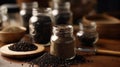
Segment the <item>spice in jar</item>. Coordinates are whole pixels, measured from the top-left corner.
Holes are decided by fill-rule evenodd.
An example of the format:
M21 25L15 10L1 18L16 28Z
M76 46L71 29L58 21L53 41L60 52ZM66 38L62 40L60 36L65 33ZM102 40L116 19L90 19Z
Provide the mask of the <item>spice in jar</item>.
M66 25L71 23L67 23L71 21L70 20L71 14L66 12L67 13L59 13L59 14L55 16L55 21L57 26L58 25L65 24Z
M94 47L96 42L97 42L98 38L98 34L96 30L96 26L95 22L92 22L88 23L80 23L79 26L80 24L80 29L78 33L77 32L77 37L80 43L81 43L80 46L81 47Z
M52 13L53 13L55 24L56 25L67 25L72 24L72 13L70 9L70 2L69 1L57 0L53 0L54 4Z
M53 34L51 38L50 55L51 53L52 55L67 59L69 60L74 58L75 56L75 49L74 51L75 45L75 39L73 35L73 27L70 25L63 25L61 26L54 26L53 29Z
M35 12L33 16L31 17L30 22L30 27L29 25L30 29L30 35L32 36L33 40L35 43L47 45L50 41L50 40L52 33L52 21L50 17L47 13L44 13L44 10L42 13L41 9L34 9L34 13Z
M82 42L83 45L88 46L92 46L90 47L94 46L94 44L96 41L97 36L96 38L96 36L92 36L88 34L84 34L81 36L77 35L78 39Z

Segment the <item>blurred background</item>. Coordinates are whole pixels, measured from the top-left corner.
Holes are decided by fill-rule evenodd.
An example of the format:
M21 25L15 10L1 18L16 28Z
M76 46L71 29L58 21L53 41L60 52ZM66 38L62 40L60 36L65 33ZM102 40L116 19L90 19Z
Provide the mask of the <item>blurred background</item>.
M82 16L91 12L91 11L101 14L102 13L106 13L117 18L120 18L120 3L119 5L120 1L120 0L69 0L71 3L71 9L73 13L74 20L74 24L77 24ZM0 0L0 5L8 3L15 3L19 5L20 7L21 2L27 2L38 1L40 7L48 7L53 6L50 4L52 4L51 0Z

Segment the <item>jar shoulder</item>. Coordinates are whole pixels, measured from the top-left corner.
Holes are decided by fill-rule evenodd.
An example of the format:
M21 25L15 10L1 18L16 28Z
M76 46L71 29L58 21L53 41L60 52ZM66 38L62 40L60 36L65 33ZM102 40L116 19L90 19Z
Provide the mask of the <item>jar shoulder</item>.
M53 41L63 41L61 42L66 41L74 41L75 39L75 37L74 36L68 37L60 37L53 35L51 37L52 42Z

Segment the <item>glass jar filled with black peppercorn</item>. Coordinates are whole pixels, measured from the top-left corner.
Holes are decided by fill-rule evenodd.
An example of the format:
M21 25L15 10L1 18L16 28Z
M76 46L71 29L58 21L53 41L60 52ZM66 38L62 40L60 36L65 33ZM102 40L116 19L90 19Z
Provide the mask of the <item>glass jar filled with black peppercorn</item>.
M42 44L46 46L46 45L50 45L49 41L50 43L50 39L52 34L52 26L51 13L51 9L49 8L34 8L33 11L33 15L30 19L30 25L29 23L30 30L30 34L32 37L34 42L40 44Z
M80 29L77 34L77 38L78 38L80 44L79 47L82 48L92 48L96 46L95 43L97 42L98 38L98 32L96 30L96 23L94 22L82 22L84 23L79 23L79 28L80 26L79 30Z
M34 8L38 8L38 4L39 3L35 2L24 3L26 2L22 3L20 14L22 18L23 26L26 27L27 31L26 32L28 35L29 31L29 20L32 15L32 9Z
M51 41L50 52L52 55L57 56L63 58L67 60L73 59L75 56L75 49L74 51L75 47L75 39L73 35L73 27L70 25L60 25L62 26L58 25L60 26L54 26L53 29L53 34L51 38Z
M70 2L69 1L59 0L53 0L53 5L54 3L53 8L53 9L52 13L54 17L54 21L55 25L67 25L72 24L72 13L70 9Z

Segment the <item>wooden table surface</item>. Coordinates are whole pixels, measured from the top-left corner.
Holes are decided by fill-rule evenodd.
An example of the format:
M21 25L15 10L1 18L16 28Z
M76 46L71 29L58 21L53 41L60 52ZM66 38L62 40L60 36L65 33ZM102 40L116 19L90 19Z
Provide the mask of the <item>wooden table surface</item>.
M88 60L92 61L93 62L88 62L81 64L73 65L70 67L120 67L120 56L116 56L104 55L96 55L90 54L92 55L85 54L84 57ZM100 38L96 44L98 48L105 49L109 50L120 51L120 39L115 40L115 39ZM4 57L0 55L0 67L29 67L29 64L25 62L17 60L14 59L13 61L13 59ZM50 52L49 51L49 47L46 47L46 51ZM78 52L76 53L82 55L84 55L82 53Z

